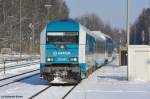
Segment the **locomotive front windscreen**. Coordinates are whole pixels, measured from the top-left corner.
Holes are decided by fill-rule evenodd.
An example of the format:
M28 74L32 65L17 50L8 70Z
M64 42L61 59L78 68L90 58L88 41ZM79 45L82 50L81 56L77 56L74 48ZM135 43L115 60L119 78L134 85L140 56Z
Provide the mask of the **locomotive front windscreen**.
M77 32L55 32L57 33L53 32L48 32L47 35L47 43L50 44L78 44L79 43L79 39L78 34Z

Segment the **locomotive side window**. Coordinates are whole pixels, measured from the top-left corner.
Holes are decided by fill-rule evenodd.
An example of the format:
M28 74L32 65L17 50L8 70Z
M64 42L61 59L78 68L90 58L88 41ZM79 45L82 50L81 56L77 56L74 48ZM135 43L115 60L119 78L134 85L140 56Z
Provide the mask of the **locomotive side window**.
M96 44L94 43L96 43L95 39L91 36L87 34L86 37L86 53L94 53L96 50Z
M110 57L113 51L113 41L109 38L108 37L106 41L107 43L107 48L108 54Z
M47 43L52 44L78 44L79 43L79 39L78 34L77 32L58 32L56 33L50 32L48 33L47 34Z

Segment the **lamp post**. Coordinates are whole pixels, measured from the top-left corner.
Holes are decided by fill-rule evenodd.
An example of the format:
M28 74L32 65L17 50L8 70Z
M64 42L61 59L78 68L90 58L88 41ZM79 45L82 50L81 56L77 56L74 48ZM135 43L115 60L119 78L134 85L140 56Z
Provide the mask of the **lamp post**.
M0 0L0 5L2 8L3 20L3 24L5 24L5 4L1 1L3 0Z
M30 22L29 27L32 31L32 37L31 35L30 39L32 42L31 41L31 46L32 54L31 59L33 62L33 56L34 50L33 45L34 47L34 23L35 22L31 23Z
M44 5L47 10L47 22L49 19L49 12L52 5L48 4L46 4Z
M11 47L10 45L11 51L11 55L13 55L13 44L14 46L13 41L13 32L11 31L12 29L12 22L9 30L9 33L11 33L11 38L10 36L11 42ZM8 16L9 19L12 20L14 19L14 16Z
M127 64L127 79L129 79L129 52L130 38L130 11L131 1L129 0L127 0L127 21L126 25L127 37L127 52L128 56L127 54L127 61L128 59Z
M130 13L131 1L129 0L127 0L127 25L126 23L127 27L126 25L127 37L127 46L130 45Z
M148 31L149 29L148 33L149 31L149 46L150 44L150 25Z
M21 1L23 0L20 0L20 61L22 58L22 26L21 21L22 23L21 15L22 17L21 13L22 15L21 11L21 8L22 4L21 6L22 2Z
M61 11L64 1L65 0L60 0L59 12L60 16L61 15Z

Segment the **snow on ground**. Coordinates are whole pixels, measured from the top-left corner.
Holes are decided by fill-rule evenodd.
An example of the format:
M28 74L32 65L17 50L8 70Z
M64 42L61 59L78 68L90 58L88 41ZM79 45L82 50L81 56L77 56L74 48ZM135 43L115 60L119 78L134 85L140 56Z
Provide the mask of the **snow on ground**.
M96 71L86 79L85 79L68 95L66 99L149 99L150 95L150 84L149 82L135 81L127 81L127 66L120 66L118 65L118 61L116 58L116 60L110 63L106 66L104 66ZM23 80L0 88L0 98L5 99L7 99L7 97L16 97L14 98L11 99L26 99L33 95L39 91L47 87L48 86L48 82L39 79L39 75L37 75L30 78L26 79ZM61 98L71 87L72 86L67 87L57 86L58 87L52 86L54 87L51 87L47 90L35 98L38 99L61 99ZM28 67L23 68L25 69L21 68L18 69L9 71L9 73L23 72L23 71L27 70ZM32 69L36 67L36 66L32 68L32 65L30 69ZM17 97L21 97L19 98L15 98Z
M47 87L48 85L48 83L46 81L42 80L39 79L39 75L37 75L30 78L26 79L25 79L15 83L11 84L8 85L0 88L0 99L27 99L31 96L38 92L38 91L43 89ZM8 98L10 97L15 97L13 98ZM16 98L19 97L21 98Z
M66 99L149 99L150 95L150 84L149 82L135 81L127 81L127 66L119 66L118 64L118 60L116 60L106 66L103 67L94 72L93 74L88 77L88 79L83 80L68 96Z
M14 66L18 65L17 66L19 67L13 67L12 69L10 68L11 69L6 69L5 74L4 73L3 69L0 69L0 79L1 79L12 76L23 73L34 70L39 69L40 65L39 64L35 64L37 62L38 63L39 61L39 59L35 59L36 58L37 58L40 56L38 55L33 56L35 57L34 59L33 61L31 60L24 60L20 61L16 62L18 61L14 62L9 62L5 64L5 67ZM0 55L0 58L4 58L1 56L6 56L4 57L9 59L11 56L12 55ZM22 55L23 58L31 57L31 55ZM4 64L2 63L0 63L0 68L3 68L4 66ZM23 67L22 64L28 64L29 66L25 67L25 65ZM19 55L14 55L14 57L19 57ZM30 63L31 65L29 65ZM19 66L20 64L20 68Z
M9 59L14 58L12 59L16 58L20 58L20 54L11 54L13 55L9 54L0 54L0 60L1 58L4 59L2 58ZM32 55L28 54L22 54L22 56L21 54L22 58L27 58L32 56ZM33 58L34 57L40 57L40 55L36 54L38 55L33 55Z
M36 75L36 76L31 77L27 79L22 80L18 82L13 83L6 86L0 88L0 99L29 99L27 98L31 96L35 93L44 88L48 86L48 85L47 81L41 80L39 79L40 75ZM0 79L7 77L8 77L24 73L30 71L34 70L39 69L40 65L41 64L36 64L36 65L31 64L31 66L24 67L20 68L13 69L11 70L7 70L5 74L4 74L3 70L1 73L0 71ZM19 77L15 77L14 79L8 79L8 81L14 81L19 78L20 78L20 75ZM7 82L8 84L7 80L3 80L5 81L0 81L0 85L2 85ZM24 75L22 77L21 75L22 79L24 76L26 77L28 75ZM33 73L37 73L35 72L30 74L29 75L35 74ZM36 71L38 72L40 71Z
M1 79L12 76L19 74L20 74L30 71L35 70L40 68L40 64L36 64L32 65L31 63L31 66L30 66L19 68L14 69L10 70L6 70L5 75L3 71L0 72L0 79Z
M22 59L24 60L18 60L20 59L20 55L9 55L5 54L7 55L3 54L5 55L0 54L0 68L3 68L4 66L4 59L6 63L5 62L5 66L20 65L18 64L31 63L33 58L33 62L38 62L39 60L39 55L33 55L35 56L29 55L22 55ZM9 60L15 60L13 61L7 61Z
M71 86L53 86L51 87L47 90L36 97L33 99L60 99L73 87Z
M29 63L35 62L39 62L41 60L38 59L34 59L36 60L29 60L15 61L6 61L5 66L6 67L18 65ZM4 62L0 62L0 68L4 68Z
M19 98L16 98L17 97L21 97L19 99L28 99L31 96L43 89L47 87L48 86L48 82L43 80L40 80L40 75L35 75L37 76L34 76L30 78L19 81L0 88L0 99L2 98L3 99L7 99L8 96L9 97L15 97L15 98L11 98L13 99L17 99ZM43 93L36 97L35 99L62 99L59 97L63 97L65 94L66 93L73 87L71 86L53 86L51 87ZM6 98L4 98L5 96Z
M17 64L17 66L21 65L19 66L26 64L30 64L38 62L40 62L40 60L34 60L32 61L23 61L15 62L11 62L5 63L5 67L7 67L16 66ZM4 63L1 63L0 66L0 68L4 68Z

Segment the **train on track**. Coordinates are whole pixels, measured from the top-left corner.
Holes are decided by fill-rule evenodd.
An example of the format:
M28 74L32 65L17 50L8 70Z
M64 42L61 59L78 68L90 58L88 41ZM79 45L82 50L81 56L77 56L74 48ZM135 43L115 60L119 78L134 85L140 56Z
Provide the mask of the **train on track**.
M47 24L41 33L40 40L40 55L41 53L40 71L41 75L40 76L41 79L48 80L51 84L56 83L70 83L74 84L78 83L83 79L87 77L98 68L112 59L112 55L114 47L113 45L113 41L111 37L99 31L90 31L83 26L78 22L73 20L67 19L69 20L56 20L48 22Z

